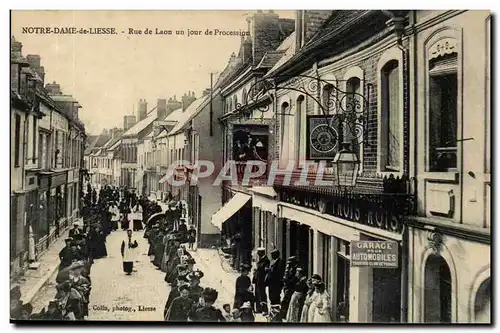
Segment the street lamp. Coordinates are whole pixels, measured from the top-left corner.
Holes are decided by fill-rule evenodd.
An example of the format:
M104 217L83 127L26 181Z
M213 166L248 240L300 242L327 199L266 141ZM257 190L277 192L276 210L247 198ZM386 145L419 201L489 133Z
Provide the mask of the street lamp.
M343 143L342 148L336 155L333 162L336 167L335 176L337 184L341 187L354 187L357 179L360 162L356 154L350 150L350 143Z

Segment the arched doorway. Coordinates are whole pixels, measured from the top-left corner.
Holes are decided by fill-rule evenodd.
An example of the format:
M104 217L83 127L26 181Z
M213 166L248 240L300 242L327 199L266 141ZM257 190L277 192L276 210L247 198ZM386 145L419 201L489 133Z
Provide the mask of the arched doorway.
M490 315L491 305L491 281L489 277L481 284L476 294L474 304L474 323L491 323Z
M430 255L427 260L425 265L424 286L425 290L424 295L424 322L429 323L451 323L451 313L452 295L451 274L449 266L441 256L437 255Z

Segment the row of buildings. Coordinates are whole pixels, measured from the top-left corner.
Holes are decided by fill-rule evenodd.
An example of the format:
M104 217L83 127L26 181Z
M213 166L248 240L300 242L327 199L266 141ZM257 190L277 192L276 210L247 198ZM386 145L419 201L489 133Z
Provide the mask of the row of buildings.
M231 55L227 64L200 99L188 92L181 101L160 99L149 112L145 101L140 101L137 119L125 118L124 125L138 121L97 155L98 149L88 156L91 170L102 165L112 174L111 181L163 200L169 193L188 202L190 222L198 227L198 246L235 245L238 262L249 261L254 248L279 249L283 257L297 256L308 274L321 273L327 285L335 322L442 322L459 323L490 322L491 282L490 276L491 250L490 208L491 196L490 51L491 14L486 11L395 11L363 10L297 11L296 20L284 19L272 12L257 11L249 21L250 36L242 38L239 51ZM217 173L229 161L234 161L238 175L249 161L267 164L277 160L283 172L267 185L269 173L264 171L251 185L216 180ZM395 245L395 261L391 268L378 268L356 263L358 241L385 241ZM309 170L309 162L326 161L325 179L333 181L334 186L296 185L283 180L299 178L302 170ZM194 181L192 175L202 161L213 161L215 171L208 177ZM339 157L348 154L360 163L345 169L339 168ZM169 177L187 181L181 186L173 186ZM176 164L175 173L168 173L172 164Z
M44 84L45 71L39 55L22 56L22 44L12 36L11 43L10 79L11 85L11 142L10 170L11 174L10 251L11 275L14 279L30 264L36 262L37 258L59 237L67 226L79 216L81 189L86 172L83 168L83 159L86 137L84 124L80 120L78 116L81 106L74 97L63 93L56 82Z

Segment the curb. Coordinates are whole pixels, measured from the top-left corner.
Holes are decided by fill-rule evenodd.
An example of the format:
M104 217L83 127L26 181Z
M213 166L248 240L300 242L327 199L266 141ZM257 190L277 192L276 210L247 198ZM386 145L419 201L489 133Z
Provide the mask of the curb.
M54 274L58 269L59 267L59 263L57 263L54 267L50 268L48 273L44 275L26 295L27 296L21 296L20 300L24 303L31 303L32 301L38 293L47 283ZM66 235L70 228L70 226L69 226L63 231L62 235L58 239L62 237L66 237L68 235ZM54 246L57 241L55 243L50 246Z
M43 277L40 280L30 291L25 297L21 297L21 301L24 303L31 303L31 302L35 297L38 293L47 283L57 270L59 266L59 264L58 263L55 267L51 268L49 272Z

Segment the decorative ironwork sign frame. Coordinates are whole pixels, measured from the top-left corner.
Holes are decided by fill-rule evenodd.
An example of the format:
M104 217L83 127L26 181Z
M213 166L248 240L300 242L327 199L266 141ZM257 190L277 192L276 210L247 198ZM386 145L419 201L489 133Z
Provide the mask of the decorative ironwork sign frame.
M364 144L368 137L367 125L371 85L367 84L365 89L358 89L364 91L364 95L356 91L344 91L338 88L339 83L345 82L345 86L349 87L349 81L326 79L320 77L307 75L297 75L277 85L275 78L266 78L257 80L249 89L243 100L247 101L247 104L236 103L236 112L247 118L250 113L257 111L263 115L271 110L271 103L263 103L267 98L272 100L279 90L283 90L296 92L311 100L317 105L320 114L315 116L313 122L318 122L319 128L310 127L308 142L317 141L319 137L325 141L323 145L318 145L310 151L315 159L313 151L319 152L318 158L334 158L321 153L322 148L333 150L331 146L338 147L344 142L339 142L341 140L348 141L352 146ZM295 115L291 110L293 106L289 103L286 109L275 113L275 115L293 116ZM359 79L360 88L365 84L364 80ZM326 142L333 139L337 142ZM324 118L320 123L318 118Z

